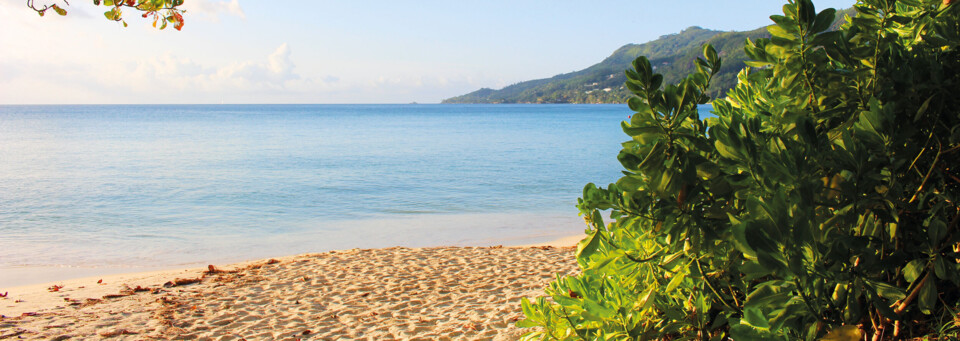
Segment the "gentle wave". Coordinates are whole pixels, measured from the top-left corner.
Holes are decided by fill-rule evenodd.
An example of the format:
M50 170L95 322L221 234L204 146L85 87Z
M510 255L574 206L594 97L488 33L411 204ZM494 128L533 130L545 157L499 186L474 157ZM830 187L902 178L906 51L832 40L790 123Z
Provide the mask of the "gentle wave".
M78 266L102 267L157 266L229 261L354 247L421 246L537 241L583 230L574 206L584 184L591 182L603 184L617 180L622 169L615 158L625 137L618 125L631 114L625 105L189 105L181 106L0 106L0 272L11 267Z

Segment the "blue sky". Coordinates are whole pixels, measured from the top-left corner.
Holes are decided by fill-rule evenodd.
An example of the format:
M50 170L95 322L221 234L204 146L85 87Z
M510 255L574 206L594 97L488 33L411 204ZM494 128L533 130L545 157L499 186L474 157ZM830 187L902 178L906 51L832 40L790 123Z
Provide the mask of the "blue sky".
M514 83L582 69L602 60L623 44L644 42L693 26L722 30L748 30L769 24L768 15L779 13L783 2L770 0L580 1L323 1L186 0L186 25L182 31L153 29L148 21L128 12L128 29L102 18L103 7L97 8L88 0L72 1L67 18L50 15L41 19L20 0L0 0L0 20L5 26L0 35L0 104L125 103L406 103L411 102L432 103L484 87L498 88ZM818 9L851 7L854 1L813 0Z

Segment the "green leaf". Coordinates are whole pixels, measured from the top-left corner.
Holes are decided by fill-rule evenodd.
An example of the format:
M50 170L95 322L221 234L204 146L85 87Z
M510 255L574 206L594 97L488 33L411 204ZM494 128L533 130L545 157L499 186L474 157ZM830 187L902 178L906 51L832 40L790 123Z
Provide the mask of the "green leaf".
M922 259L915 259L910 262L905 266L903 270L904 278L907 282L912 283L916 281L920 276L926 267L926 260Z
M934 272L937 278L945 280L953 280L955 276L954 277L954 272L950 271L952 269L947 264L945 259L941 256L936 256L934 263Z
M684 252L680 251L662 258L664 259L660 262L660 266L671 271L678 266L681 261L683 260Z
M678 287L682 284L683 280L686 278L686 274L682 272L678 272L680 273L675 274L668 284L667 283L666 289L663 291L668 294L673 292Z
M937 247L946 236L948 232L947 224L943 220L935 218L931 220L927 229L929 240L932 246Z
M585 299L583 302L583 308L592 315L605 319L613 318L616 314L616 311L602 302L598 302L590 299Z
M905 291L902 289L889 284L878 281L866 280L869 285L874 288L879 296L892 301L903 299L906 295Z
M817 15L811 30L812 30L812 33L819 33L824 31L828 29L835 19L836 10L832 8L827 9L822 11Z
M742 155L739 150L733 148L725 144L718 140L715 142L715 146L719 154L726 158L734 160L742 160Z
M641 298L636 304L636 309L639 311L643 311L651 308L656 300L657 290L654 288L649 288L647 292L643 294Z
M576 259L582 268L586 268L589 263L589 259L595 255L599 251L602 238L601 231L599 230L594 230L592 234L587 238L580 241L577 246Z
M767 29L771 35L782 38L790 40L795 40L796 36L782 27L777 25L772 25L767 27Z
M932 314L937 302L938 298L938 294L937 290L936 281L931 279L926 281L924 286L920 289L918 305L922 313L928 315Z
M523 313L527 316L530 317L534 315L533 310L533 309L530 302L526 297L522 297L521 300L521 305Z
M719 68L719 59L718 54L712 45L708 44L704 44L703 51L703 55L705 56L706 60L711 68L711 69Z
M117 9L115 8L114 8L110 10L105 12L104 11L104 15L107 19L116 21L119 17L119 13Z
M795 284L780 280L773 280L758 285L756 289L747 296L744 306L759 309L772 306L780 306L784 305L794 296L792 292L795 288Z
M663 75L659 74L654 74L651 78L649 84L648 89L653 90L657 90L661 88L663 80Z
M743 310L744 316L742 321L748 325L755 328L763 330L769 330L770 326L768 320L761 310L757 308L746 308Z
M749 244L746 237L746 224L740 224L732 225L731 230L734 244L739 251L743 254L745 258L755 260L757 256L756 252Z
M916 115L914 119L914 122L918 122L923 116L929 108L930 105L932 100L937 96L933 95L928 98L921 106L918 110Z

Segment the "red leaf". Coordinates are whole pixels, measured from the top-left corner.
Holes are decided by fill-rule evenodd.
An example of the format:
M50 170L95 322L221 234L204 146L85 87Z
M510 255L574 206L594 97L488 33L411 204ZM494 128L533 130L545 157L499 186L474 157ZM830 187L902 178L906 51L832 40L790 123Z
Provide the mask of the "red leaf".
M180 31L184 25L183 16L178 13L174 13L174 16L176 21L174 24L174 28Z

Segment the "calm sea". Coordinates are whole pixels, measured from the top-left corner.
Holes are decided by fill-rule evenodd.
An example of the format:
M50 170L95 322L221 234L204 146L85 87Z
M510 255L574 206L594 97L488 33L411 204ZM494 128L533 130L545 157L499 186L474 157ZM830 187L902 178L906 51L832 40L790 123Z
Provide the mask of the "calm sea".
M545 241L583 231L583 225L574 206L584 184L591 182L605 184L617 180L621 168L616 159L622 141L627 139L618 126L630 113L626 105L263 105L151 106L0 106L0 285L24 284L52 278L23 275L33 269L59 269L60 277L94 273L83 269L106 269L113 272L237 261L283 255L360 247L520 244Z

